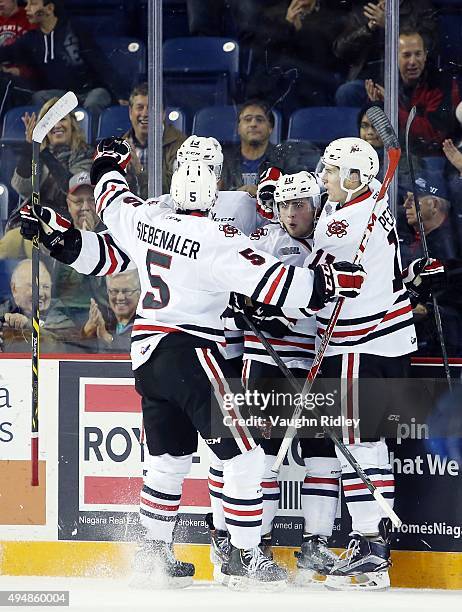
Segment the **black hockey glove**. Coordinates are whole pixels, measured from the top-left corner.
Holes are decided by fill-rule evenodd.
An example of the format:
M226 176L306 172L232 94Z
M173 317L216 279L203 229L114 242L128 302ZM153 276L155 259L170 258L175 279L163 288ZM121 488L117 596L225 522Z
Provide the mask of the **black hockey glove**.
M402 277L405 284L412 298L419 301L426 300L431 293L437 293L446 289L447 285L446 270L444 264L439 260L432 258L420 258L411 262L407 268L403 270Z
M281 170L276 167L270 167L264 171L260 177L257 189L256 200L256 205L257 213L262 217L270 221L274 219L274 194L277 180L282 174Z
M252 321L260 331L265 332L274 338L281 338L292 333L290 326L291 321L285 317L280 309L272 306L258 305L251 314Z
M72 223L57 213L53 209L46 207L39 207L33 214L31 205L27 204L20 209L21 224L20 227L20 233L25 239L30 240L39 232L39 242L49 250L52 257L64 263L69 264L73 263L77 258L80 253L81 247L81 236L80 231L74 228Z
M90 177L92 185L96 185L102 176L107 172L115 170L125 174L126 169L131 159L131 149L130 145L125 139L112 137L102 140L98 143L90 172Z
M359 296L362 285L366 277L366 273L361 265L358 265L347 262L335 262L331 264L320 264L314 268L314 279L312 295L308 307L311 310L319 310L327 303L339 297L348 298L354 298Z

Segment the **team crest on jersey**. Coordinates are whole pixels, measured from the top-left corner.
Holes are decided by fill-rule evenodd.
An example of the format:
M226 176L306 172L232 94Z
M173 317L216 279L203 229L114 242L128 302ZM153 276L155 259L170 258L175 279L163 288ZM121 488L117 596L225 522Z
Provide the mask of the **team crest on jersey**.
M262 236L266 236L268 234L268 230L266 228L262 227L257 229L248 236L252 240L259 240Z
M326 233L328 237L335 235L339 238L346 236L347 232L347 228L350 225L344 220L334 220L328 224Z
M219 230L224 232L225 236L228 237L232 237L240 233L238 229L235 227L231 225L227 224L223 225L219 225Z

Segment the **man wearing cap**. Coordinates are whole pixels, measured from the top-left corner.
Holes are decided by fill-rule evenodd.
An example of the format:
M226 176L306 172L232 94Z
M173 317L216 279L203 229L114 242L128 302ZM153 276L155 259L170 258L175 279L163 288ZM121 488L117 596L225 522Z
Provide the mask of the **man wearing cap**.
M422 283L414 298L411 294L417 336L419 355L439 356L442 352L433 314L432 292L436 295L439 305L446 348L449 356L458 356L462 339L462 320L460 316L460 286L456 286L452 280L449 284L445 273L433 274L429 283ZM457 260L458 255L454 233L449 217L450 203L444 179L435 175L424 175L416 179L416 187L429 255L444 264L444 271L455 267L460 268L461 262ZM401 245L403 266L407 266L417 257L424 255L413 194L408 192L403 205L407 223L412 229L412 237L410 243Z
M87 319L91 298L106 308L108 304L106 289L104 281L101 277L93 277L81 275L71 268L56 262L56 293L67 308L71 317L79 324L84 324ZM76 229L97 232L106 229L96 214L95 200L89 173L81 172L72 176L69 182L69 188L66 200L69 212L73 225Z
M416 185L424 230L430 256L441 260L454 259L457 255L456 244L453 231L449 219L450 203L444 179L434 175L423 175L416 180ZM413 194L408 192L403 205L407 223L412 228L413 232L411 243L402 249L403 266L408 265L415 258L423 255L419 227Z

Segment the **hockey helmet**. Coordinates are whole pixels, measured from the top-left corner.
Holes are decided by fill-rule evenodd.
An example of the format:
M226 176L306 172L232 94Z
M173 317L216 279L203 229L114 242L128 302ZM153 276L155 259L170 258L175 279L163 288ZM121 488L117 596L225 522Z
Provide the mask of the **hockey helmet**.
M327 146L321 159L322 165L329 164L339 168L340 180L342 189L352 194L367 185L375 178L379 171L379 159L376 150L366 141L360 138L351 137L337 139L333 141ZM350 179L353 172L359 173L360 181L360 185L357 189L349 190L345 187L344 183L346 179Z
M313 227L310 234L314 231L315 223L317 215L321 207L321 189L315 175L306 171L302 171L295 174L281 175L277 181L274 196L275 216L278 220L283 228L286 229L280 217L280 206L285 203L298 200L307 200L314 212L313 221Z
M206 163L214 172L216 176L216 180L220 180L223 163L223 155L221 145L215 138L192 135L186 139L178 149L176 159L177 167L188 161L201 161Z
M208 211L213 205L217 197L217 184L216 177L214 173L207 164L201 161L187 161L178 167L172 177L170 194L177 209L182 211L193 210Z

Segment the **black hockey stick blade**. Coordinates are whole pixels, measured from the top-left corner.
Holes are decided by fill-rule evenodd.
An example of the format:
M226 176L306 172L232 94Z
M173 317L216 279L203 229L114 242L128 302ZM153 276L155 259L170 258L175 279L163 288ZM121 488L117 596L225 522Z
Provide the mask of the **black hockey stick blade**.
M373 106L366 111L366 115L382 140L383 143L386 150L392 148L399 149L400 147L399 140L395 133L387 116L381 108L376 106Z

